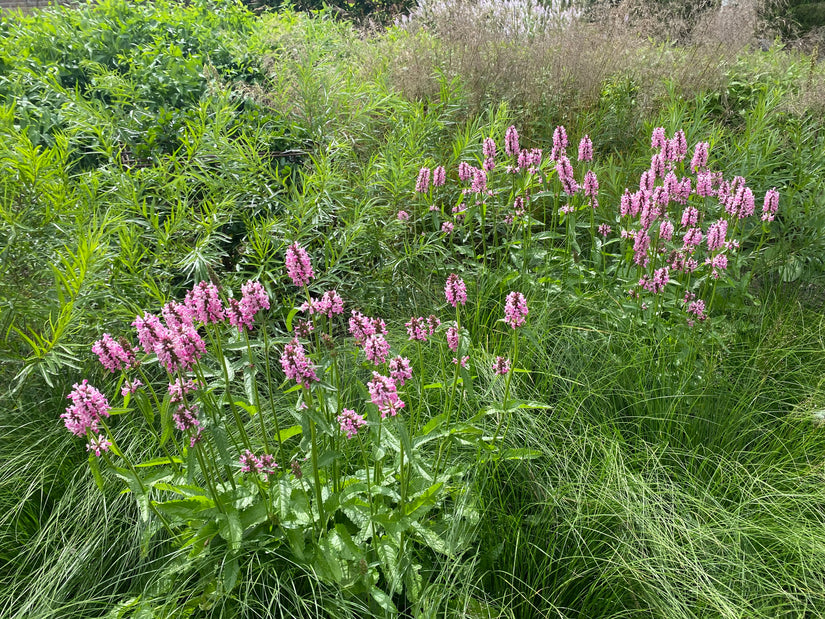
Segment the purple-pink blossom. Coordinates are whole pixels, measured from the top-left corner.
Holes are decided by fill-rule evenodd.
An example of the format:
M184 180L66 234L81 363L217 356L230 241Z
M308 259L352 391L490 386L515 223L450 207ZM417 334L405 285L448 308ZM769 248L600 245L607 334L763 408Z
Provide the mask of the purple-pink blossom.
M634 241L634 262L638 265L643 266L647 266L649 259L647 255L647 252L650 246L651 238L645 230L641 230L636 233Z
M397 214L397 219L400 221L405 222L409 220L410 216L406 211L403 210L399 210Z
M373 364L378 365L385 363L390 350L390 344L385 338L383 334L377 333L373 333L366 337L363 345L365 354L368 360L370 360Z
M469 361L469 356L464 356L460 359L454 357L451 362L455 365L460 365L461 368L466 368Z
M779 198L779 194L775 187L767 191L764 199L762 219L764 221L773 221L778 210Z
M510 370L510 360L501 356L497 356L493 364L493 370L495 374L500 375L506 375Z
M521 292L513 291L508 294L505 303L505 321L514 329L525 324L528 309L524 295Z
M344 408L341 414L338 415L336 419L342 432L345 433L348 439L354 438L357 434L360 428L366 425L366 421L364 417L358 414L352 409L348 409Z
M158 317L149 313L145 313L143 317L137 316L135 320L132 324L136 329L138 340L143 349L146 354L150 354L154 353L156 344L163 339L166 335L167 330Z
M467 298L466 286L463 280L455 274L451 274L446 281L445 288L445 295L447 300L453 307L457 308L458 304L462 305L466 304Z
M708 142L698 142L695 147L694 153L690 165L690 169L697 172L707 169L709 144Z
M389 365L390 375L400 386L404 385L406 381L412 379L412 369L408 358L398 356L390 360Z
M110 408L106 397L98 390L87 382L84 378L81 384L75 383L72 390L67 397L72 403L61 416L67 429L74 434L80 436L86 435L87 431L98 432L101 415L108 417Z
M142 380L137 379L130 381L125 379L121 389L121 395L125 398L129 394L134 394L139 387L143 386Z
M132 368L135 363L136 359L131 347L125 341L121 343L113 339L108 333L104 333L101 340L94 343L92 350L98 357L102 365L111 372Z
M316 314L325 315L330 319L334 315L343 313L343 299L336 291L332 290L324 293L319 299L313 298L309 301L302 304L299 309L302 311L309 311L309 315Z
M712 252L721 248L725 245L725 239L728 227L728 223L726 219L721 219L711 224L707 232L707 237L706 239L708 252Z
M172 416L174 423L179 431L184 432L190 429L199 429L200 423L197 417L198 413L197 407L188 407L180 403L177 410Z
M184 302L189 309L194 320L204 324L222 322L225 318L225 312L219 294L218 288L214 284L204 281L202 281L197 284L186 294Z
M411 317L409 322L405 324L410 341L419 341L423 342L427 341L428 333L426 319L423 317Z
M442 166L437 166L433 171L433 176L432 181L433 187L439 187L444 185L446 181L446 169Z
M102 453L108 451L112 444L103 434L99 434L96 436L91 436L86 446L86 451L93 451L96 457L100 457Z
M560 125L555 128L553 136L553 147L551 152L550 159L557 162L561 157L565 155L568 144L568 140L565 128Z
M699 213L698 209L692 206L687 206L682 214L681 222L681 226L687 228L694 227L697 225L699 217Z
M578 191L579 187L574 177L573 169L568 158L562 154L558 159L555 168L564 192L569 196L573 196Z
M397 387L395 381L391 378L380 374L374 371L373 378L368 384L368 390L370 394L372 403L376 405L381 414L382 418L389 416L395 416L400 409L404 408L405 404L397 395Z
M458 172L459 180L464 181L469 180L472 176L474 168L469 163L461 161L458 166Z
M473 175L471 189L472 193L482 193L486 191L487 181L487 177L486 172L482 169L474 168L472 173Z
M659 232L659 237L664 240L669 241L672 239L674 231L673 223L669 220L664 220L660 223Z
M425 193L429 190L430 178L430 169L426 167L422 167L419 172L416 184L415 191L419 193Z
M288 247L286 253L286 266L288 274L295 286L302 287L309 283L315 277L308 252L296 242Z
M247 448L244 453L238 458L242 473L262 473L269 476L275 474L278 466L273 456L265 453L260 456L257 456Z
M199 383L192 379L184 380L181 378L176 378L173 382L168 384L168 392L170 396L170 402L175 403L182 402L185 394L189 393L199 388Z
M309 388L310 384L319 380L310 360L306 355L303 347L296 338L286 345L280 360L281 365L287 378L294 380L305 388Z
M664 127L655 127L652 133L651 148L656 149L662 149L667 146L667 142Z
M459 335L457 327L453 325L447 328L446 333L446 338L449 349L453 351L457 351L459 344Z
M495 159L496 155L496 146L495 142L492 137L488 137L483 140L482 151L485 159Z
M515 126L511 126L506 130L505 137L505 153L509 156L518 155L520 150L519 143L519 136Z
M578 160L581 161L588 161L588 162L593 160L593 145L591 139L589 135L585 135L580 141L578 151Z
M443 233L448 235L453 233L454 229L454 225L451 221L446 221L442 223L441 230Z
M606 237L611 233L612 229L610 225L606 224L603 223L598 226L598 232L601 236Z
M703 239L703 235L700 228L694 227L685 231L683 238L683 252L692 253L696 246L700 245Z

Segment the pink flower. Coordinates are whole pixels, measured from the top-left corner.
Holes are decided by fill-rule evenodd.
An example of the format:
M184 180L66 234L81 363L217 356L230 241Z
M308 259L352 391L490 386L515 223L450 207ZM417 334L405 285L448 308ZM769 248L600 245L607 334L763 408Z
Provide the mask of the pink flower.
M206 346L203 340L192 323L187 323L182 321L175 325L171 325L161 334L161 338L156 342L154 351L160 363L166 368L169 373L174 373L178 371L188 371L192 366L206 351Z
M596 197L599 189L599 185L597 177L595 173L590 169L586 174L584 179L583 188L585 196Z
M343 433L345 433L348 439L354 438L357 434L360 428L366 425L366 421L364 417L358 414L352 409L344 409L336 418L339 423L340 428Z
M523 294L516 291L511 291L507 296L505 304L505 321L514 329L525 324L528 311L526 300Z
M460 359L454 358L452 359L452 363L455 365L459 365L460 363L461 368L466 368L469 360L469 356L465 356Z
M373 378L368 384L368 390L370 394L372 403L376 405L381 414L382 418L389 416L395 416L400 409L404 408L405 404L397 395L397 389L395 381L391 378L382 375L377 372L373 372Z
M446 336L448 347L451 351L457 352L459 344L459 336L458 331L456 326L449 326L446 332Z
M444 185L446 181L446 172L444 166L437 166L433 171L433 179L432 181L433 187L439 187Z
M426 319L422 317L411 317L410 321L405 324L410 341L417 341L426 342L428 336Z
M711 252L722 248L725 244L725 239L727 231L728 223L726 219L721 219L710 225L708 230L706 239L708 251Z
M690 302L687 309L687 313L692 314L696 316L698 320L703 321L708 317L705 314L705 303L702 299L698 299L698 300Z
M86 446L87 451L94 451L96 457L100 457L102 452L109 451L109 447L113 444L103 435L98 433L98 437L92 436Z
M495 159L496 155L496 146L495 142L492 137L488 137L483 140L483 145L482 149L483 155L485 159Z
M446 221L442 223L441 230L444 234L452 234L454 230L454 225L452 222Z
M242 285L242 297L239 303L230 298L229 320L232 325L237 327L239 332L242 332L243 328L251 329L254 322L254 318L258 311L269 309L270 305L267 293L259 282L251 280Z
M640 178L640 182L639 184L640 190L648 192L652 192L655 184L656 174L654 170L650 169L643 172Z
M562 156L565 156L566 149L568 144L568 140L565 128L562 126L557 126L554 131L553 138L553 147L551 152L550 159L557 162Z
M376 333L367 336L364 342L364 351L367 358L376 365L385 364L386 358L390 351L390 345L382 334Z
M469 180L472 176L474 167L466 162L460 162L458 166L458 176L461 181L465 181Z
M102 365L111 372L132 368L135 363L135 356L127 342L125 346L123 344L116 341L108 334L104 333L102 339L95 342L92 347L92 351L97 354Z
M573 170L569 160L566 156L561 155L557 161L555 168L564 192L569 196L573 196L577 192L579 188L573 174Z
M262 460L251 451L248 449L239 457L239 463L241 467L241 471L244 473L258 473L263 472L263 468L264 468Z
M181 378L176 378L175 381L168 385L168 392L170 395L170 402L175 403L182 402L184 394L186 394L198 389L199 383L194 380L190 379L184 382Z
M184 432L191 429L199 430L200 423L197 417L198 411L197 407L189 408L180 403L176 412L172 415L174 423L179 431Z
M674 228L673 223L668 220L663 220L660 224L659 230L659 234L660 238L667 241L671 240L674 232Z
M703 239L703 235L700 228L690 228L684 233L683 240L683 251L691 254L696 246L700 245Z
M436 316L431 314L427 319L429 330L429 335L432 336L436 329L440 326L441 322Z
M506 375L510 370L510 363L509 359L499 356L497 356L493 365L493 370L495 374L500 375Z
M473 178L471 187L471 191L475 193L482 193L486 191L486 187L487 179L486 173L483 169L473 168Z
M627 216L631 214L632 200L631 195L629 189L626 188L620 200L620 214L622 217Z
M505 153L509 156L518 155L520 150L519 143L519 136L515 126L511 126L506 130L505 137Z
M139 387L143 386L143 382L138 379L131 381L125 380L122 386L121 391L121 395L125 398L127 394L134 394Z
M665 157L663 153L655 153L651 158L650 171L653 173L654 177L664 178L666 171Z
M665 135L665 131L663 127L658 127L653 130L652 135L651 148L656 149L662 149L666 147L667 141Z
M600 224L598 227L598 233L602 236L606 238L611 232L612 229L610 225L606 224Z
M415 191L418 193L425 193L429 190L430 178L430 169L426 167L422 167L419 172L417 179Z
M696 194L702 197L709 197L714 194L713 185L713 175L709 172L698 172L697 177Z
M320 299L311 298L310 301L302 304L299 309L303 311L309 310L310 315L317 313L331 318L336 314L343 314L343 300L336 290L327 291L322 295Z
M674 136L667 144L667 159L672 162L681 161L687 153L687 144L685 135L682 130L677 130Z
M398 220L403 221L408 221L410 217L409 213L405 211L402 210L398 211L397 216Z
M168 330L163 325L158 317L149 313L145 313L143 317L137 316L135 320L132 324L137 330L138 340L146 354L150 354L154 353L156 344L166 336Z
M647 252L650 246L651 239L645 230L641 230L635 235L634 244L634 261L637 265L646 266L649 260L647 256Z
M319 380L310 360L306 355L303 347L297 339L293 339L290 343L285 346L280 362L287 378L294 380L305 388L309 388L311 382L316 382Z
M173 329L181 327L189 327L193 326L193 316L191 310L184 304L178 303L174 301L170 301L161 308L161 313L169 329Z
M349 328L350 334L354 337L356 345L362 346L367 337L376 333L376 322L370 318L357 311L353 311L349 320Z
M222 322L225 318L225 313L217 288L214 284L202 281L197 284L186 294L185 303L189 309L194 320L205 324Z
M296 242L289 246L286 252L286 266L288 274L295 286L302 287L314 278L314 273L309 256L305 249Z
M578 161L593 161L593 147L592 142L589 135L585 135L581 140L579 145L578 152Z
M708 161L709 142L698 142L695 147L695 150L689 168L695 172L706 169Z
M744 187L740 209L737 216L741 219L753 215L755 210L755 199L752 190L748 187Z
M104 416L108 417L110 408L106 397L84 379L80 384L74 383L72 392L66 397L73 402L61 416L67 429L74 434L80 436L86 435L87 431L98 432L100 417Z
M392 359L389 364L390 374L391 378L400 385L403 386L407 380L410 380L412 376L412 370L409 359L404 357L399 356Z
M767 191L764 199L762 219L764 221L773 221L778 208L779 198L779 194L775 187Z
M699 211L694 207L688 205L683 212L681 220L681 226L687 228L696 226L698 222L699 215Z
M705 260L705 264L710 265L712 269L711 275L714 279L718 279L719 275L718 270L724 270L727 268L728 262L726 254L721 253Z
M445 295L447 300L453 307L457 308L458 304L465 305L467 300L466 286L463 280L455 274L451 274L446 281L445 290Z

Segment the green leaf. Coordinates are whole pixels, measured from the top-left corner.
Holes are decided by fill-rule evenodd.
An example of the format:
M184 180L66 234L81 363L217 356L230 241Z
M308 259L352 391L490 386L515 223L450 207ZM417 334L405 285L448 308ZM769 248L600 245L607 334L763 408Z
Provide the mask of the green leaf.
M299 311L299 308L293 308L288 314L286 318L285 324L287 332L292 332L292 323L294 318Z
M237 556L234 556L230 559L224 565L222 579L224 593L228 593L232 591L236 585L240 571L239 561Z
M399 569L398 547L389 540L392 539L385 536L379 540L377 546L378 554L385 577L391 590L400 594L402 590L402 575Z
M139 463L135 465L134 464L135 468L141 468L158 466L169 465L170 463L170 457L159 457L148 461ZM183 461L181 457L177 456L172 456L171 459L174 463L181 464Z
M96 483L100 491L104 491L104 482L103 478L101 474L99 463L99 458L93 454L90 454L88 460L89 458L89 465Z
M235 405L243 409L252 416L256 415L258 411L255 406L242 401L235 401Z
M284 442L290 438L294 436L298 435L302 433L302 425L294 425L290 427L280 431L278 435L279 442Z
M435 503L439 492L444 484L441 482L437 482L415 497L415 499L404 506L404 514L412 518L416 519L428 511Z
M239 550L243 532L238 510L233 506L229 505L225 505L225 514L222 519L219 531L220 536L227 541L231 550Z

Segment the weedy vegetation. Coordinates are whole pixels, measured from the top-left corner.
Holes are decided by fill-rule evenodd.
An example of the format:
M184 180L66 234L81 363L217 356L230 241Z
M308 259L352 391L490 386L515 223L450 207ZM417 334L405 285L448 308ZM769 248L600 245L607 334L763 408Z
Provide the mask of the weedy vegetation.
M823 72L808 31L805 46L783 45L793 25L774 19L777 5L742 4L736 12L707 3L474 3L422 0L389 27L369 23L367 2L306 14L287 7L260 13L230 2L104 2L2 18L0 36L0 616L12 618L270 617L825 617L825 412L823 328L825 231Z

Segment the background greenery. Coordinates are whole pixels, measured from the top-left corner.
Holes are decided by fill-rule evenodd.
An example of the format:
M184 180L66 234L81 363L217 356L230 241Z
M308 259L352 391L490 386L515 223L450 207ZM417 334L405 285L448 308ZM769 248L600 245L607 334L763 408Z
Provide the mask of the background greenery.
M131 497L96 491L83 449L58 420L73 382L104 377L89 348L102 331L124 332L137 312L175 297L210 274L230 288L251 277L261 278L277 294L287 294L282 257L287 241L301 240L350 305L398 322L440 302L443 270L463 267L459 256L410 251L394 214L411 205L418 167L442 164L450 168L479 150L482 138L517 123L524 145L547 147L556 124L565 123L571 137L589 133L597 150L605 218L648 162L651 128L685 129L693 141L709 139L717 168L744 176L759 196L775 185L781 192L780 216L759 251L748 294L719 306L707 331L663 336L655 324L634 323L613 309L621 292L609 283L565 287L536 281L529 289L531 341L521 355L528 377L517 381L518 396L552 406L515 417L507 441L541 451L539 459L478 470L472 482L480 493L473 545L434 566L418 612L401 595L395 602L409 616L522 617L816 617L825 615L825 488L823 484L823 257L825 250L823 71L816 57L775 46L765 52L717 36L726 30L709 26L677 45L604 16L524 41L458 21L449 28L408 26L364 34L330 10L311 17L289 10L256 16L235 3L194 2L187 5L109 0L92 6L5 17L0 24L0 609L2 617L139 617L137 600L188 600L197 589L198 569L168 573L177 552L160 542L146 548ZM317 582L304 567L263 548L247 555L236 590L208 604L187 606L189 616L363 616L375 610ZM493 332L512 271L506 267L472 293L481 311L471 333ZM137 452L145 448L144 436L122 438ZM604 48L623 50L605 61Z

